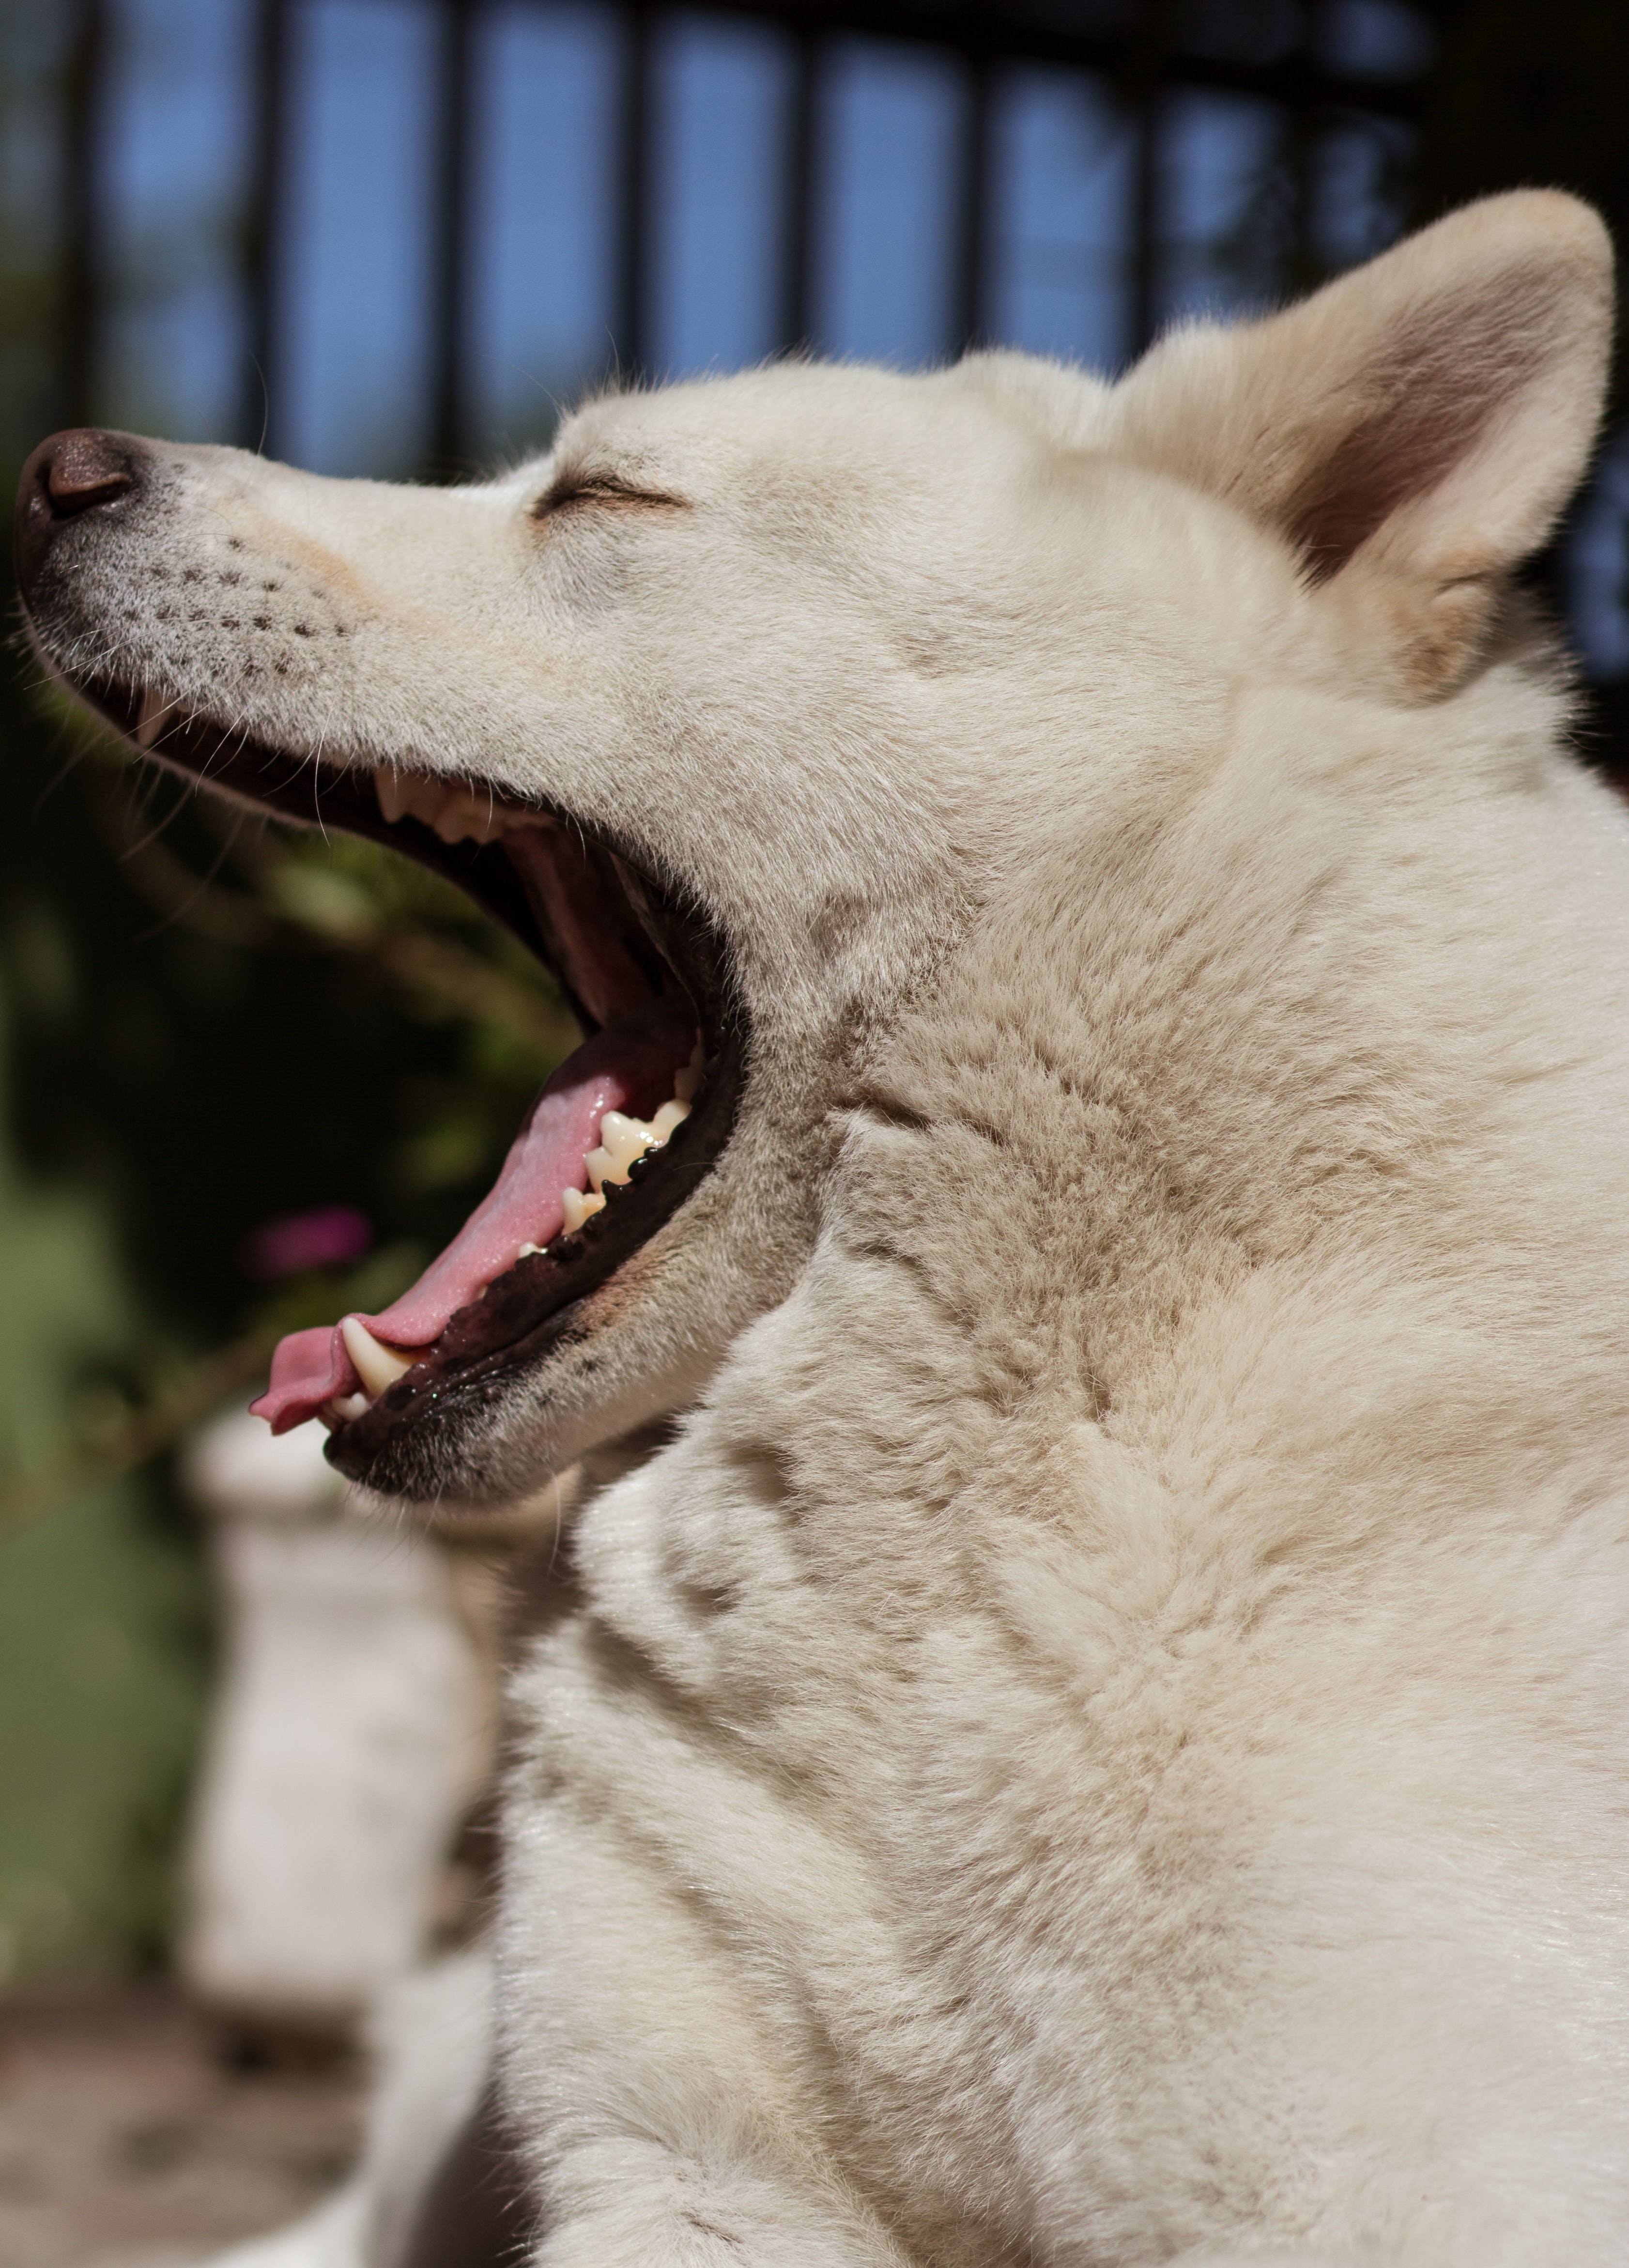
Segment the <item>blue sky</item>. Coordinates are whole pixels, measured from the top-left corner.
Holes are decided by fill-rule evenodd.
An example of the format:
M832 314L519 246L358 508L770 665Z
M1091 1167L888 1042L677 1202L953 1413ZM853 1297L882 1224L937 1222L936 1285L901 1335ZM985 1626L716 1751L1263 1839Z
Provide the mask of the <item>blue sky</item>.
M434 13L430 0L302 0L294 15L295 174L276 434L285 454L326 471L396 471L424 442ZM483 12L477 44L479 256L475 281L478 451L501 453L546 431L553 401L604 365L609 347L616 13L578 0L499 0ZM121 314L109 361L105 415L200 437L234 431L243 338L232 234L245 182L249 0L117 0L109 194ZM773 348L790 53L776 30L697 12L662 18L656 54L652 360L666 372L739 366ZM816 341L824 350L919 364L951 345L956 134L965 89L954 59L931 49L846 40L827 54L814 287ZM1002 78L997 103L992 230L999 257L992 319L1003 340L1113 368L1130 348L1125 251L1134 153L1131 129L1107 87L1087 77L1018 69ZM1160 284L1167 313L1270 292L1272 275L1218 269L1214 246L1242 221L1279 130L1270 106L1227 96L1170 96L1159 125L1166 232ZM1389 232L1376 195L1379 144L1359 129L1329 197L1332 254ZM1393 0L1330 0L1328 20L1370 48L1369 68L1394 70L1414 19Z

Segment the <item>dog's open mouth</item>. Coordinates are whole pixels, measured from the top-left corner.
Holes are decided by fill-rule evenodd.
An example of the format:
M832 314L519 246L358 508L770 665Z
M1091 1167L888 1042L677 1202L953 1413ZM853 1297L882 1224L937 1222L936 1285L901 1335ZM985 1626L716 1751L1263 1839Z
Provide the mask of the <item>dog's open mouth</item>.
M286 1336L275 1352L269 1389L254 1407L278 1432L318 1416L336 1433L329 1454L346 1470L365 1478L388 1440L441 1409L496 1396L507 1375L564 1338L593 1328L591 1302L697 1188L729 1138L739 1099L744 1041L720 937L704 910L564 813L512 802L404 763L328 765L257 742L105 679L75 688L157 762L278 816L380 839L451 879L505 924L551 967L587 1035L539 1094L490 1192L415 1285L384 1311Z

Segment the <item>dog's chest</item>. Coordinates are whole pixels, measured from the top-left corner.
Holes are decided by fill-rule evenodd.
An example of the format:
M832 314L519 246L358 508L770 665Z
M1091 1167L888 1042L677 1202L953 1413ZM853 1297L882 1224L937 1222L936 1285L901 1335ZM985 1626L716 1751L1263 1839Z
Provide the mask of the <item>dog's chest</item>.
M878 1547L878 1508L859 1491L814 1535L785 1460L761 1436L733 1448L714 1432L657 1460L588 1507L576 1543L590 1609L557 1635L534 1676L538 1737L562 1803L614 1813L616 1841L643 1885L705 1915L720 1963L709 1994L743 1997L774 2071L741 2083L800 2096L852 2168L937 2258L996 2263L1047 2210L1040 2195L1060 2166L1074 2169L1055 2208L1075 2213L1090 2156L1114 2154L1114 2092L1129 2043L1115 2038L1114 2001L1161 1926L1125 1884L1179 1863L1146 1792L1168 1729L1122 1729L1116 1762L1036 1648L1015 1635L997 1570L975 1598L947 1529L913 1575ZM1103 2148L1089 2145L1080 2106L1095 2102ZM571 1904L571 1883L548 1886L550 1910Z
M704 1916L710 2007L738 2002L764 2066L732 2074L753 2095L795 2100L918 2247L947 2262L1002 2262L1020 2242L1094 2223L1105 2248L1117 2242L1113 2204L1157 2134L1174 2230L1203 2208L1210 2146L1249 2090L1260 2132L1298 2122L1316 2163L1332 2060L1319 2050L1316 2087L1276 2011L1287 1943L1299 1948L1297 1994L1341 2040L1365 1994L1396 1998L1394 1977L1371 1974L1375 1889L1329 1864L1330 1852L1379 1837L1406 1853L1445 1850L1444 1866L1399 1869L1385 1943L1437 1947L1443 1900L1462 1900L1456 1926L1484 1959L1529 1937L1522 1911L1480 1894L1479 1819L1553 1808L1515 1749L1490 1761L1485 1716L1422 1682L1418 1707L1397 1687L1384 1772L1351 1705L1397 1642L1260 1618L1227 1581L1205 1592L1180 1537L1155 1565L1156 1502L1132 1504L1122 1551L1085 1550L999 1502L973 1537L924 1486L913 1513L863 1473L815 1509L796 1482L798 1440L709 1422L587 1507L576 1544L588 1607L554 1638L533 1676L536 1734L556 1801L613 1820L619 1863L645 1896ZM1435 1954L1405 1995L1424 2057L1463 1979ZM575 1885L564 1875L531 1892L542 1911L569 1909ZM1595 1799L1581 1784L1559 1808L1568 1819Z

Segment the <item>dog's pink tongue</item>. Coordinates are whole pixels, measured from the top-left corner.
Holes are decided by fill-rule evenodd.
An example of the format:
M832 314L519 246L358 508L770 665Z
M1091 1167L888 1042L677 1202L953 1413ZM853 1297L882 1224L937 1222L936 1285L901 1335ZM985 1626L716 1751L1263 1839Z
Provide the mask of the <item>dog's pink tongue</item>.
M655 1000L644 1011L607 1028L574 1052L548 1082L508 1154L494 1188L417 1283L381 1314L360 1317L375 1337L400 1350L426 1349L451 1318L512 1264L522 1244L547 1245L563 1226L562 1191L586 1187L584 1155L597 1145L602 1114L615 1108L649 1116L672 1094L674 1079L691 1054L695 1023L679 1003ZM274 1352L269 1390L251 1406L278 1434L313 1418L328 1400L357 1391L361 1384L336 1323L285 1336Z

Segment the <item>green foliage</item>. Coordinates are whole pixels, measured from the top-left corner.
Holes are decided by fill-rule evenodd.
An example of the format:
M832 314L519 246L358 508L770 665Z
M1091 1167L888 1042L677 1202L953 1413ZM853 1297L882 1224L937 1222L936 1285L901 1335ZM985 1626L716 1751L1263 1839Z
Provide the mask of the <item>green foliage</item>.
M27 681L27 666L0 695L0 966L10 1087L0 1098L11 1147L0 1155L0 1966L106 1966L154 1953L167 1928L171 1857L207 1683L207 1616L196 1544L159 1457L228 1386L241 1394L278 1333L386 1303L411 1281L490 1183L534 1090L575 1035L542 970L453 889L372 845L255 826L139 769ZM375 1224L375 1245L356 1265L262 1284L245 1262L251 1233L269 1220L341 1202Z
M157 1956L169 1933L173 1890L171 1860L203 1708L208 1650L203 1587L195 1549L144 1483L128 1481L85 1494L0 1537L0 1984L28 1971L111 1970Z
M40 1966L112 1966L157 1947L167 1922L168 1863L200 1713L207 1645L196 1556L151 1485L132 1478L54 1504L49 1516L0 1530L0 1979ZM30 1187L0 1155L0 1249L4 1249L5 1297L0 1303L0 1427L15 1459L32 1466L55 1454L75 1403L131 1359L139 1340L138 1304L122 1270L94 1190Z

